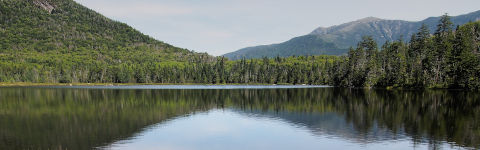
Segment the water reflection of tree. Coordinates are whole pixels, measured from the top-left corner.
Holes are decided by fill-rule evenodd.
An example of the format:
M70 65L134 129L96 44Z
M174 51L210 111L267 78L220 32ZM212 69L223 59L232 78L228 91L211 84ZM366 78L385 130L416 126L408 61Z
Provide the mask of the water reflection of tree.
M198 111L203 111L215 108L229 108L252 112L267 112L309 114L318 114L333 113L344 117L345 121L353 126L357 139L361 140L378 128L388 130L392 135L403 131L416 142L429 142L433 148L441 141L453 142L459 145L478 148L480 143L480 95L474 92L433 90L423 91L399 91L325 88L317 89L268 89L226 90L119 90L97 89L49 89L27 88L7 88L0 90L0 149L88 149L95 147L107 145L118 140L129 138L149 126L161 122ZM296 118L296 122L309 121Z
M345 120L353 124L356 131L360 136L369 134L376 125L381 128L385 128L389 130L394 134L400 131L404 132L416 142L428 140L434 148L438 141L444 141L453 142L461 146L476 147L478 148L480 143L480 94L472 92L460 91L426 90L428 91L399 91L377 90L349 89L337 89L332 88L328 89L258 90L250 90L247 97L238 98L237 96L231 96L231 101L237 106L246 109L251 109L277 111L285 111L311 113L312 112L335 112L345 116ZM248 101L242 101L242 99L248 99Z
M132 137L134 133L141 131L147 126L196 111L201 111L212 107L204 105L210 103L200 102L187 98L188 94L177 93L169 91L139 90L111 90L63 89L24 89L0 89L0 149L90 149L94 147L104 146L115 141Z

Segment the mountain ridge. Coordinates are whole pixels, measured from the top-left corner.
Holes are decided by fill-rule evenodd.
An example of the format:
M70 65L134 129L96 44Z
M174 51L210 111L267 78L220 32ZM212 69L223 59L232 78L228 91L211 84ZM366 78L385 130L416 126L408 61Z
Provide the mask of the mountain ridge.
M432 33L436 30L436 25L441 17L429 17L420 21L390 20L373 17L367 17L353 21L328 27L318 27L308 34L306 35L296 37L284 42L270 45L264 45L248 47L229 53L222 55L233 60L244 58L251 58L272 57L281 56L286 57L296 55L296 56L305 55L316 55L320 54L331 55L341 55L346 53L349 47L356 47L356 44L361 40L363 36L372 36L374 40L381 44L387 41L401 40L408 41L411 35L417 32L418 28L423 24L427 25ZM461 25L473 21L480 20L480 10L471 13L450 17L455 25ZM294 39L299 38L306 37L306 36L310 37L299 43L295 43ZM329 47L323 47L320 45L329 45ZM331 46L332 43L334 47Z

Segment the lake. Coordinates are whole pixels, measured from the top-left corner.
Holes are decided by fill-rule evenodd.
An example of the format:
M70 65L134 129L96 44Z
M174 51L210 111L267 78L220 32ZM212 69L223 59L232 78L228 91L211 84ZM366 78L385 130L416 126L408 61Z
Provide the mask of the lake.
M321 86L190 86L88 86L56 87L0 87L0 150L19 149L121 149L132 150L140 149L207 150L222 150L226 149L251 150L277 149L281 150L352 149L476 149L480 149L480 93L457 90L386 90L337 88Z

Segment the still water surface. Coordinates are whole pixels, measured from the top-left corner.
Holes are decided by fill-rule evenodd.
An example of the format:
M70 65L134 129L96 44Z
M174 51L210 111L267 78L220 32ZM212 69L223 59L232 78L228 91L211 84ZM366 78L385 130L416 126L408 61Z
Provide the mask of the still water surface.
M480 95L476 92L437 90L414 91L349 89L308 86L282 86L278 88L274 86L263 87L259 86L210 86L206 89L201 86L124 86L116 87L18 87L0 88L0 149L160 149L203 149L207 150L226 149L343 149L480 149Z

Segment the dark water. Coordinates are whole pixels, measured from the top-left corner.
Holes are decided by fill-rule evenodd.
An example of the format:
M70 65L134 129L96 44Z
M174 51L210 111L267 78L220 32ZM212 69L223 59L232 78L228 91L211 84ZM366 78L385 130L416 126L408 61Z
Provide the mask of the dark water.
M241 150L270 149L398 149L480 149L480 94L476 92L436 90L415 91L350 89L309 87L301 88L256 88L244 89L240 88L210 87L206 89L193 88L185 89L178 88L158 89L160 87L120 88L79 87L65 88L48 87L42 88L15 88L0 88L0 149L116 149L237 149Z

